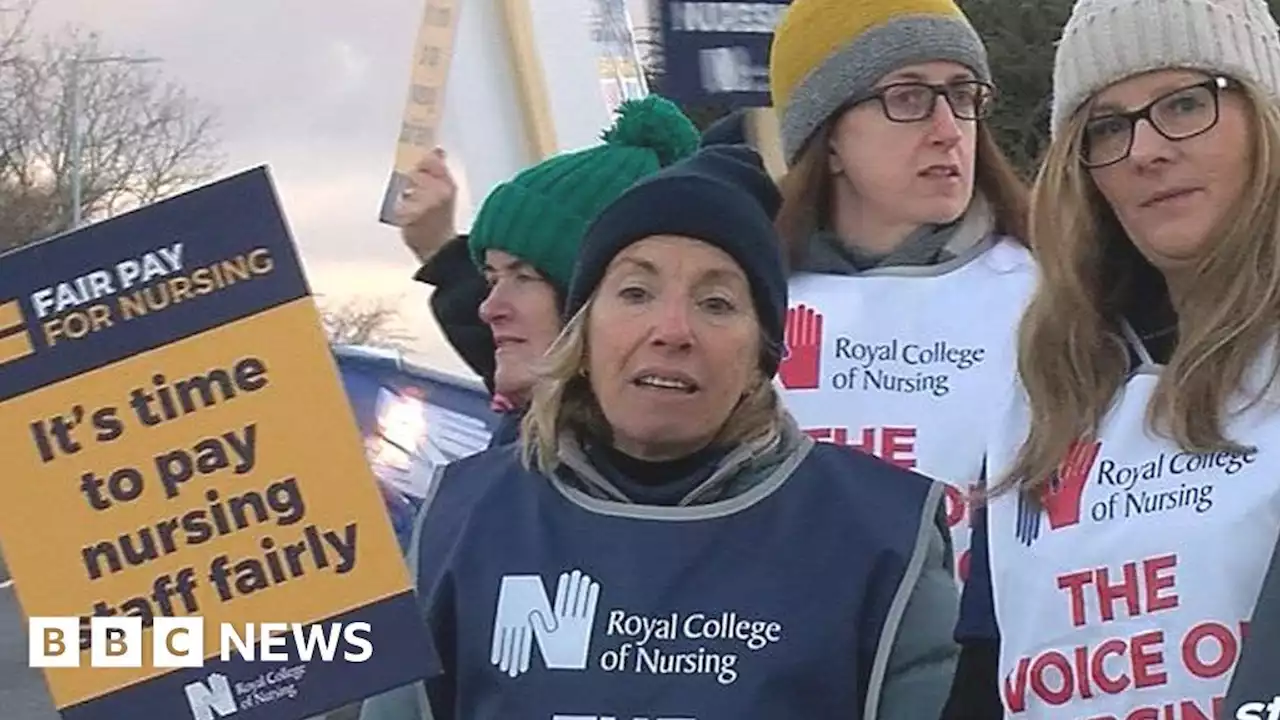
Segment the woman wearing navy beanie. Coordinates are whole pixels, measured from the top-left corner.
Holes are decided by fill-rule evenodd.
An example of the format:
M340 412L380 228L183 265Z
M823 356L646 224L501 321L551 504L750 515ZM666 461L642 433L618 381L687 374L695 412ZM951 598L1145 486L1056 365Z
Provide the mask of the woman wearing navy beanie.
M853 449L813 442L784 410L773 383L781 358L788 289L772 219L780 199L757 154L744 146L710 147L635 184L601 212L585 234L565 302L566 328L549 351L516 445L492 449L444 468L418 525L410 561L434 644L438 672L421 686L369 702L366 720L596 717L737 718L936 718L951 682L956 649L950 637L959 599L948 574L949 540L941 510L943 485Z

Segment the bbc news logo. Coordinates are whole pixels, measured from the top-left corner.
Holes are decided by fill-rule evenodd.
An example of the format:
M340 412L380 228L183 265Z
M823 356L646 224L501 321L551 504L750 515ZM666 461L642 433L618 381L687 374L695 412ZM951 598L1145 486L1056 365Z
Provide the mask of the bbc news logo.
M372 630L367 622L336 623L220 623L218 657L224 663L237 655L245 661L288 662L296 658L304 663L312 661L362 663L372 658L373 647L368 635ZM142 617L116 617L89 618L89 667L110 668L143 668L144 631ZM153 620L150 668L184 668L203 667L206 658L204 618L199 617L158 617ZM29 666L45 668L81 667L82 620L74 617L32 617L29 621Z

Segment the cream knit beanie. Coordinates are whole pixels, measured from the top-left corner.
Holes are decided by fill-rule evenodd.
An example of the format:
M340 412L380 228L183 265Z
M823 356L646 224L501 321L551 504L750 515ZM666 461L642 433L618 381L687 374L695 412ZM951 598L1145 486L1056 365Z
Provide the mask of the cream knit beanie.
M1054 70L1051 133L1056 138L1074 112L1093 95L1112 83L1146 71L1177 68L1223 73L1236 79L1256 82L1280 102L1280 32L1264 0L1077 0L1057 47Z

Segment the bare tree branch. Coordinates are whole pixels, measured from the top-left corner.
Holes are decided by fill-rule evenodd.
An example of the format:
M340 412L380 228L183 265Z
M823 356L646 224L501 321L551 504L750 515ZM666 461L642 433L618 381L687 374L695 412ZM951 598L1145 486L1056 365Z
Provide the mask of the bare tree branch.
M79 62L77 77L80 98L81 158L81 214L86 221L106 218L157 201L207 180L217 172L224 160L218 148L215 117L179 86L163 78L154 66L123 62ZM97 35L72 28L57 37L43 39L35 48L21 29L0 75L0 122L0 250L64 230L71 219L72 118L71 71L76 59L133 56L105 46Z
M400 317L395 301L384 298L376 299L362 298L334 306L321 305L321 314L324 327L330 343L337 344L362 345L400 350L404 350L414 338L399 326Z
M35 6L35 0L17 0L13 2L0 3L0 68L16 55L25 38L30 18Z

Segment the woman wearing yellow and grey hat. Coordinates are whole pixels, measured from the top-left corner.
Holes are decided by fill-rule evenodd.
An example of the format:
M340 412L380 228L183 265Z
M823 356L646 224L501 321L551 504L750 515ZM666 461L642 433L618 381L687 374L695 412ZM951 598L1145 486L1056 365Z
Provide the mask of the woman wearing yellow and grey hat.
M961 582L967 575L969 526L967 493L982 478L984 442L997 397L1009 389L1016 325L1034 283L1034 266L1024 245L1026 189L984 123L995 97L985 46L961 10L951 0L795 0L777 27L771 53L770 84L789 172L780 183L784 199L778 220L792 270L786 361L779 373L789 409L815 439L853 445L947 483L954 572Z

